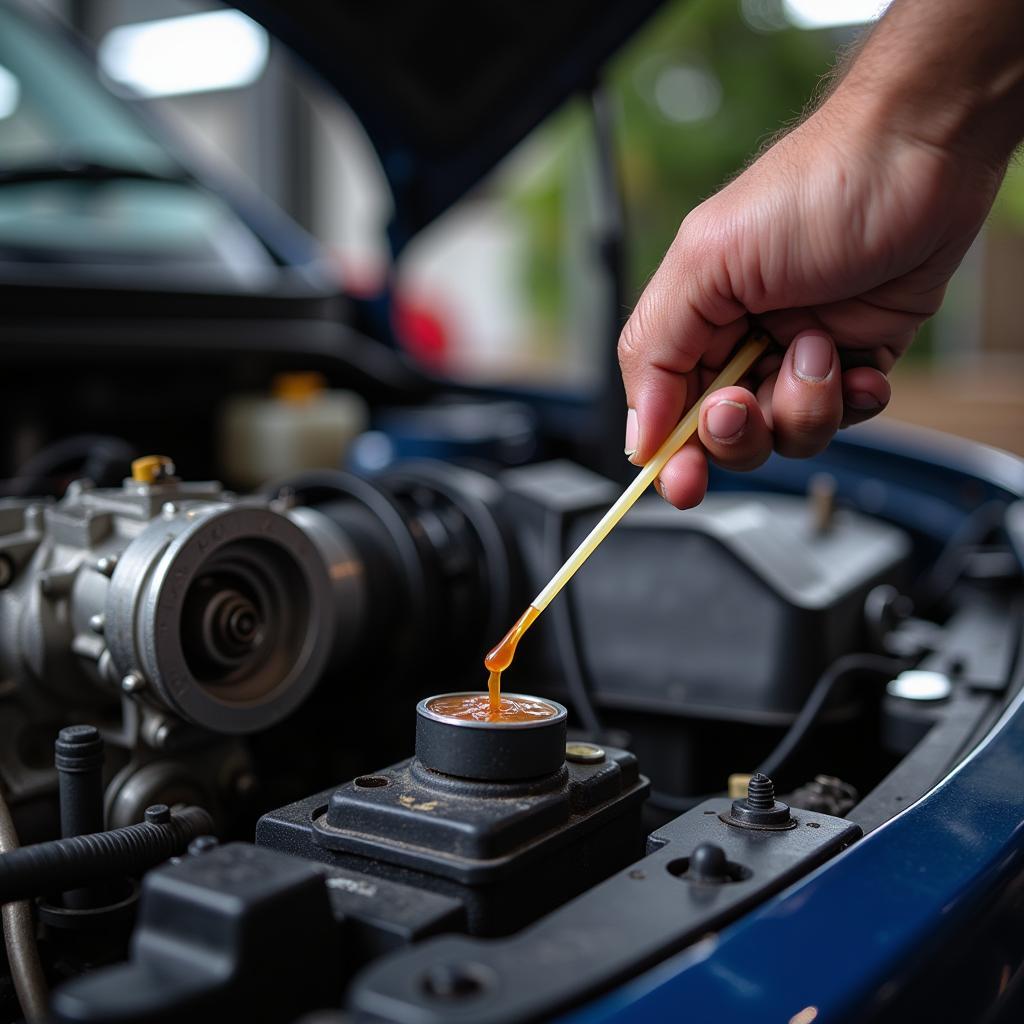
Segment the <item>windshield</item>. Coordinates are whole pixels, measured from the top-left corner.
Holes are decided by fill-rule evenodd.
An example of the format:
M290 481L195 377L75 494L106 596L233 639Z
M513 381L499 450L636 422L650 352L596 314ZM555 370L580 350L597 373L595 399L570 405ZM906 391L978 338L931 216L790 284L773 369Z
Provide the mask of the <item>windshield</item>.
M198 272L222 270L237 283L257 284L276 265L270 253L224 201L187 177L174 159L146 129L124 100L112 94L100 83L90 62L55 30L0 1L0 263L52 263L118 267L121 273L142 272L154 266Z

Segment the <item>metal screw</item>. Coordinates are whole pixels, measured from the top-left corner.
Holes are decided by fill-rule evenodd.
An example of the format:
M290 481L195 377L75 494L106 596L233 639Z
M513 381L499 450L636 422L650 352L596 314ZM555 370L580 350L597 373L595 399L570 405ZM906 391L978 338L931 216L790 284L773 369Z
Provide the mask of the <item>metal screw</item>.
M95 564L96 570L103 575L109 577L112 575L117 564L117 556L114 555L100 557Z
M98 634L103 634L105 627L105 615L102 613L94 613L89 620L89 626L92 631Z
M168 824L171 820L171 813L169 807L164 804L155 804L146 808L144 815L146 822L152 824Z
M121 679L121 690L127 694L133 694L138 692L145 688L146 682L143 676L133 671L128 673Z
M582 742L571 742L566 744L566 760L574 763L587 764L595 764L604 761L606 757L604 749L594 744Z
M173 502L166 502L162 505L161 512L165 518L172 518L178 513L178 506Z

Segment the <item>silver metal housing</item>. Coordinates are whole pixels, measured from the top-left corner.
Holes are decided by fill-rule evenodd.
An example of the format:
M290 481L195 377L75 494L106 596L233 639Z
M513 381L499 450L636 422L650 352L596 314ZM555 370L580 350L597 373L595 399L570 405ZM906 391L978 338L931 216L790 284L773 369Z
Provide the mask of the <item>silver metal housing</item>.
M239 499L212 482L187 484L172 478L149 484L126 480L120 489L97 489L77 482L59 503L0 502L0 558L11 571L0 593L0 676L38 683L80 707L122 693L217 733L247 733L270 726L292 712L317 684L333 652L350 644L361 626L366 595L359 560L347 539L320 513L258 498Z

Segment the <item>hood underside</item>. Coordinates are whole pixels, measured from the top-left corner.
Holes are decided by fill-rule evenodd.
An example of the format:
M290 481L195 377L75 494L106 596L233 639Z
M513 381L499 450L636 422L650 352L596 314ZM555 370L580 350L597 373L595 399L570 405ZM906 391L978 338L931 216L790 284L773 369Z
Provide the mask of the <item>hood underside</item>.
M460 198L545 117L571 95L594 84L605 62L660 4L660 0L560 0L556 3L450 0L445 3L378 1L372 4L342 0L242 0L235 5L257 20L338 90L362 122L379 155L396 204L391 240L396 252L413 235Z

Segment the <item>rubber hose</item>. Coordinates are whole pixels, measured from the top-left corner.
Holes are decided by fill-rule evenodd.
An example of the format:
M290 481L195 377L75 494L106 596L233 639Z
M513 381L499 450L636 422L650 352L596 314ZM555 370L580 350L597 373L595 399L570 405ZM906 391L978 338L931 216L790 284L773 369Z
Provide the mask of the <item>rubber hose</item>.
M39 956L35 932L35 924L30 903L26 901L4 903L0 909L4 942L12 980L21 1010L28 1024L42 1024L47 1018L48 991L45 977ZM0 864L18 848L18 837L6 802L0 792Z
M168 822L145 822L103 832L76 836L20 848L0 857L0 904L30 898L50 892L62 892L116 875L137 875L176 854L183 853L192 839L213 832L213 822L207 811L198 807L185 807L171 812Z

